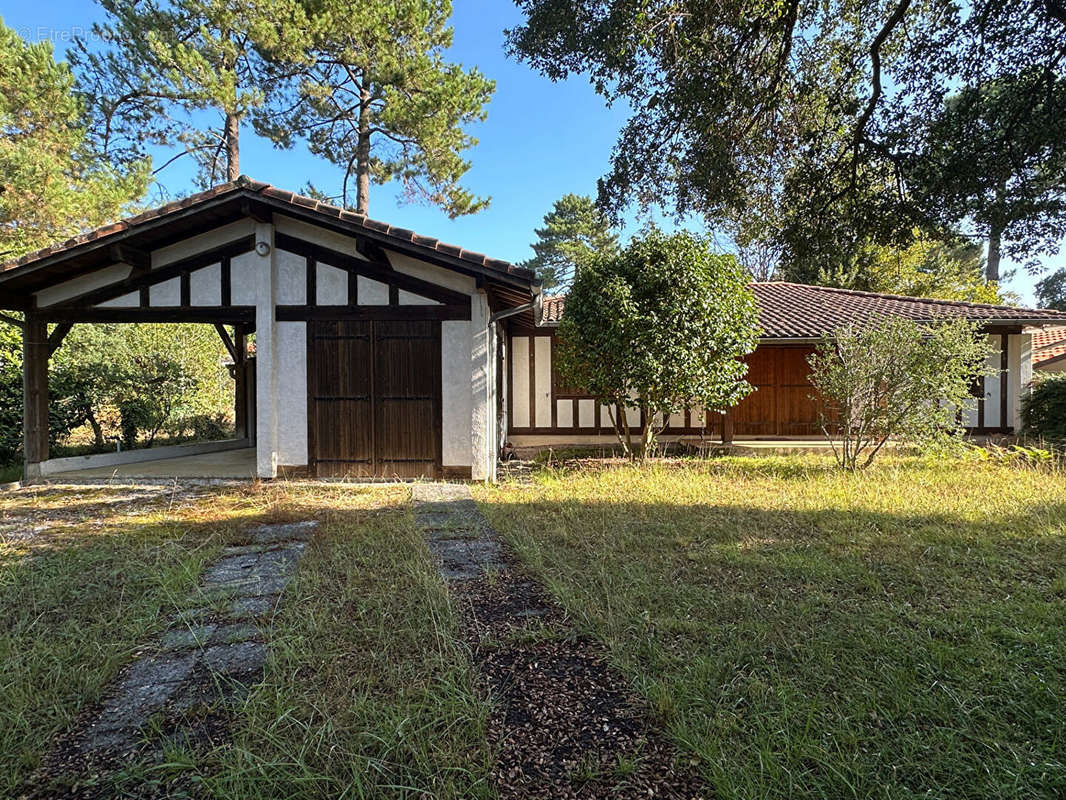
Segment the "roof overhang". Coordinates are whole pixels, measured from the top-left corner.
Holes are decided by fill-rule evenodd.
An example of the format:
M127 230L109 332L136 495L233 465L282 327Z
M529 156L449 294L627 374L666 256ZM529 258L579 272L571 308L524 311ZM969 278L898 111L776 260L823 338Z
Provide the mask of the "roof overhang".
M114 264L149 258L150 252L247 217L265 223L279 214L355 238L360 244L408 255L419 260L472 277L488 293L493 304L509 306L527 303L540 294L540 285L529 271L415 234L296 195L281 193L291 199L263 194L264 183L240 182L218 193L204 193L172 205L91 232L68 243L41 251L0 271L0 309L31 310L34 292L99 270Z

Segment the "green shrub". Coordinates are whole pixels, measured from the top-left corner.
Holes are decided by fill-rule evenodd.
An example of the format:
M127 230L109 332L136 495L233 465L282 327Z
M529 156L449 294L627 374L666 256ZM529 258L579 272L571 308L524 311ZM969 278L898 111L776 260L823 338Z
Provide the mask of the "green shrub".
M1022 410L1023 432L1030 435L1053 439L1066 439L1066 373L1046 376L1035 383L1030 394L1023 399Z

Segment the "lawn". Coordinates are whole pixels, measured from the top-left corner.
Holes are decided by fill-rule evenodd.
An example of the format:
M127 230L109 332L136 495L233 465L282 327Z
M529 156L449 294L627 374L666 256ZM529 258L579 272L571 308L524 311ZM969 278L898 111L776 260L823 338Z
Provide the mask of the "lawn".
M242 531L261 523L318 518L322 523L276 618L265 678L233 716L227 743L207 752L173 750L162 765L131 764L115 783L199 784L210 796L235 798L340 796L357 797L405 796L474 797L484 794L488 759L482 730L485 708L475 698L468 660L453 645L451 607L424 545L415 530L405 490L276 484L204 491L116 507L107 504L122 491L105 489L25 491L0 496L0 796L10 796L41 760L51 738L101 697L111 679L181 609L194 601L199 574L225 543L239 540ZM56 523L42 532L28 530L43 519Z
M485 513L570 612L578 626L605 642L614 660L647 698L675 740L698 755L717 795L724 798L795 797L948 798L1063 797L1066 787L1066 476L994 463L889 459L863 475L838 474L824 459L796 457L722 460L671 466L626 467L596 471L541 471L530 485L515 482L477 490Z

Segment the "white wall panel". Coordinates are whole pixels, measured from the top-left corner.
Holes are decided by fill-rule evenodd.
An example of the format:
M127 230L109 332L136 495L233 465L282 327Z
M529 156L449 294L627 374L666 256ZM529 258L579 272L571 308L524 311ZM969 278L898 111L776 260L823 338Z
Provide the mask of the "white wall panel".
M100 303L97 307L104 308L135 308L140 306L140 295L139 291L135 291L117 298Z
M318 264L316 279L316 302L320 305L338 305L342 306L348 304L348 273L344 270L324 264Z
M190 302L192 306L215 307L221 306L222 299L221 286L221 264L214 264L190 273Z
M472 401L471 380L471 356L472 350L471 323L467 321L444 321L442 326L442 461L445 466L471 466L472 449L471 440ZM363 292L360 288L360 301Z
M253 234L255 230L255 222L249 218L230 223L183 240L172 245L151 252L151 264L154 269L214 248Z
M594 399L580 399L578 402L578 426L584 428L595 428L595 423L596 404Z
M179 306L181 301L181 295L180 278L176 277L155 285L151 286L149 294L150 300L151 307L166 307Z
M278 463L287 466L299 466L308 464L307 377L307 344L306 337L307 325L303 322L277 322L276 327L277 353L277 377L279 412L278 417Z
M358 305L389 305L389 288L387 284L358 275Z
M569 399L561 399L556 401L557 405L557 427L562 428L574 427L573 410L573 401Z
M131 274L132 268L125 264L115 264L105 268L40 291L36 295L39 307L44 307L60 303L94 290L122 281Z
M437 305L441 304L437 301L400 289L398 292L398 300L400 305Z
M535 374L535 427L551 427L552 416L551 401L551 338L547 336L538 336L534 338Z
M280 305L302 305L306 303L307 289L306 258L280 249L277 253L277 267L278 273L277 298L276 302Z
M231 301L233 305L250 306L256 305L257 299L257 271L265 267L265 259L257 256L253 251L236 257L231 260Z
M512 339L511 391L512 399L512 426L516 428L525 428L530 427L529 396L529 337L516 337Z

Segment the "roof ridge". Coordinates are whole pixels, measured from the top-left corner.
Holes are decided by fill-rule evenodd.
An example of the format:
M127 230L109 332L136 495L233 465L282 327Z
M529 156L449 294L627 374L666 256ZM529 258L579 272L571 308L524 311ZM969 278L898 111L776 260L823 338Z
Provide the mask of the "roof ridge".
M62 252L129 230L137 225L216 198L243 191L271 198L356 224L370 231L377 232L447 256L511 275L536 279L531 271L507 261L446 243L438 238L424 235L312 197L281 189L265 182L256 180L242 173L237 178L159 205L118 221L106 224L0 264L0 274Z
M881 292L877 292L788 281L754 281L748 284L752 286L769 285L776 285L789 286L805 289L838 293L842 294L912 302L922 302L969 308L996 310L1029 311L1055 311L1055 309L1034 308L1030 307L999 304L978 303L969 301L950 299L921 297Z

